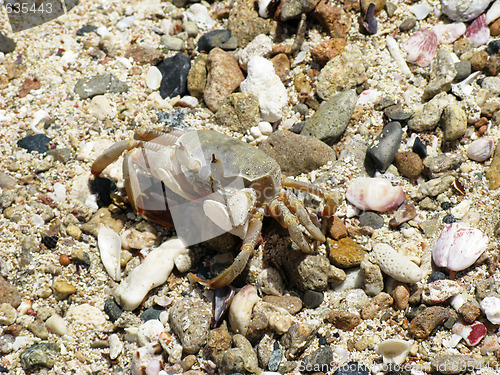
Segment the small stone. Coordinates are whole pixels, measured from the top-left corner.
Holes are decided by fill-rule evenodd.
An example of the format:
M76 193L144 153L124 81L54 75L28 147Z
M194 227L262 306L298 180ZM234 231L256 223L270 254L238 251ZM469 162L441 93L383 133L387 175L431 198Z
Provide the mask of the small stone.
M343 220L335 216L334 216L330 227L329 232L333 239L338 241L342 238L347 237L348 233L345 225Z
M74 225L69 225L66 229L66 233L73 238L73 239L78 240L81 238L82 231L81 230L78 226Z
M454 183L455 179L453 176L448 175L444 175L444 176L432 179L419 185L418 191L416 195L416 199L422 199L427 196L434 197L446 191L450 188L451 184Z
M4 35L4 33L0 33L0 52L6 54L14 51L16 47L16 42L12 39Z
M444 48L438 50L436 58L433 64L431 75L431 80L425 88L422 97L423 100L428 100L440 93L449 91L451 89L451 85L457 74L451 52Z
M201 36L198 42L198 46L197 48L199 52L209 52L213 49L220 46L224 43L228 41L231 36L230 31L226 30L213 30Z
M206 351L209 358L217 362L219 356L227 350L231 348L231 344L232 338L225 325L210 331L207 338Z
M206 67L208 55L203 53L199 53L194 59L191 67L188 74L187 81L187 87L190 94L191 95L199 99L203 97L204 90L206 85L207 75L207 71Z
M344 331L352 331L361 321L359 314L355 313L345 310L333 310L329 312L326 318L326 321L335 325L335 327Z
M400 23L399 30L402 32L407 32L411 30L416 26L417 20L415 17L411 16L405 18L401 24Z
M160 43L166 51L180 51L183 49L184 45L184 41L180 38L175 37L168 35L163 35L160 40Z
M369 300L367 304L362 308L361 313L361 318L365 320L368 319L375 319L383 309L390 307L393 303L393 299L388 293L381 292L381 293Z
M43 340L47 339L49 335L49 331L45 325L41 320L37 319L28 324L27 329L31 332L37 337Z
M396 211L393 218L389 222L390 227L396 227L416 217L418 213L414 204L406 200Z
M488 61L488 54L486 51L482 50L483 51L478 51L471 56L469 60L471 67L472 71L481 71L485 68Z
M489 168L486 173L486 177L489 181L489 190L496 190L500 185L500 142L498 142L496 146L493 158Z
M37 366L41 366L49 368L52 368L54 365L60 352L60 346L54 343L41 342L33 345L24 350L19 356L21 365L24 369L28 369Z
M260 290L265 294L278 296L282 295L284 290L283 281L282 277L278 270L271 267L267 267L262 270L257 277L256 282Z
M286 21L291 19L298 18L303 13L308 13L312 11L316 6L319 0L284 0L280 5L281 10L279 14L279 19L282 21Z
M323 66L335 57L341 54L347 44L346 40L342 38L334 38L323 41L311 50L311 57L315 60L322 66Z
M62 336L66 334L67 332L67 325L65 321L60 315L56 314L54 314L46 320L45 325L49 331L58 335Z
M70 323L74 330L80 329L84 331L93 330L99 331L101 332L105 330L107 321L105 316L103 312L98 308L87 303L83 303L79 304L72 304L69 308L64 318Z
M162 79L160 87L160 94L163 99L170 98L180 95L182 96L187 90L187 79L191 64L190 58L185 54L180 52L173 56L174 57L167 58L162 61L156 66L162 74Z
M239 47L244 47L254 39L259 34L269 35L271 28L275 26L276 22L272 20L261 18L255 8L254 1L244 0L237 0L231 7L229 14L228 24L228 28L231 32L232 35L238 38Z
M426 304L434 304L441 303L445 301L449 298L458 294L462 292L463 288L454 280L438 280L434 282L425 285L422 294L422 301Z
M384 282L382 273L380 268L378 265L374 264L367 260L363 260L360 264L361 271L363 272L364 278L364 282L366 294L371 296L375 296L379 294L383 290L384 286Z
M92 98L97 95L102 95L107 92L114 93L122 93L128 91L128 85L121 81L111 74L106 74L102 75L99 75L84 79L80 79L77 83L74 88L74 92L82 99Z
M44 134L35 134L21 139L17 142L17 146L25 149L29 152L33 152L35 151L39 153L46 153L49 149L48 145L52 140Z
M0 325L7 326L14 324L17 317L17 313L16 309L9 304L7 303L1 303L0 306Z
M458 309L458 313L463 317L466 322L470 324L474 322L481 314L481 309L477 306L470 302L466 302Z
M0 275L0 304L6 303L10 305L14 308L18 308L21 303L21 295L17 287L10 283Z
M400 284L394 288L391 294L394 300L394 305L393 305L396 310L405 310L408 306L410 295L410 290L408 286L403 284Z
M410 335L417 339L424 339L428 337L434 329L446 320L449 316L449 311L445 307L437 306L433 306L427 308L422 312L415 317L410 323L409 327L409 331Z
M326 0L320 0L312 13L313 17L324 27L331 37L342 38L346 38L349 30L350 30L352 22L349 14L345 13L343 9Z
M324 299L324 295L323 292L309 290L304 293L303 300L304 304L306 308L313 309L319 307L322 303Z
M336 157L335 151L326 144L314 138L302 135L298 135L286 130L279 130L269 135L268 138L258 147L275 160L280 165L281 171L284 175L294 176L315 170L331 161L335 161Z
M140 318L143 322L146 322L150 320L159 320L160 314L165 310L163 307L159 306L152 306L141 313Z
M185 298L174 304L169 311L169 322L172 329L179 338L183 346L184 351L189 354L196 354L206 342L208 335L209 328L211 317L211 312L209 307L193 299ZM190 323L187 327L184 321L189 321Z
M74 285L62 279L57 279L53 282L52 287L53 291L56 298L60 300L64 299L68 296L72 294L76 293L77 289Z
M460 82L467 78L471 73L472 69L470 61L460 61L455 63L455 69L457 73L455 78L454 81L455 83Z
M234 374L235 373L254 373L259 371L258 364L258 360L250 342L241 334L236 334L233 338L233 342L236 347L227 350L219 357L217 363L219 372L224 375Z
M366 252L363 247L349 237L345 237L337 241L327 238L327 246L329 258L332 263L336 266L342 268L348 268L360 265L361 261L365 258Z
M460 138L465 134L467 127L467 116L465 112L459 105L455 104L450 104L443 110L443 114L441 120L440 125L443 129L445 141L451 141L456 140Z
M490 33L492 36L496 36L500 35L500 18L499 18L493 22L490 26Z
M286 310L293 315L298 313L302 308L302 300L298 297L286 295L287 296L264 296L262 300L278 307L282 308Z
M400 122L390 122L385 126L381 132L371 144L368 148L366 152L365 167L370 175L374 175L375 171L384 172L386 171L393 161L397 153L402 137L402 130Z
M291 327L281 338L280 342L285 352L285 356L290 359L296 358L299 355L309 346L309 344L314 338L318 328L305 323L293 323Z
M430 274L428 279L428 283L431 283L435 281L442 280L446 279L446 275L443 272L439 271L435 271Z
M231 130L244 133L254 126L258 126L259 122L259 106L257 98L252 93L234 93L229 95L224 99L216 113L214 119L219 125L224 126Z
M133 58L134 62L139 65L155 65L160 62L162 58L162 54L156 49L148 46L144 46L136 44L134 44L126 51L125 56L127 58Z
M359 225L362 227L368 226L374 229L379 229L383 227L385 223L384 222L384 218L380 215L375 212L368 211L364 211L359 217Z
M124 224L121 218L115 218L107 208L103 207L98 210L87 223L83 224L81 227L82 232L92 235L97 237L100 227L103 226L107 227L113 230L118 233L122 230Z
M79 36L83 36L86 34L93 32L97 30L97 27L95 26L89 25L85 25L76 31L76 35Z
M408 111L409 110L404 110L401 104L397 104L395 105L391 105L384 109L384 115L388 117L390 120L395 121L406 121L412 117L413 116L412 112Z
M243 75L236 60L233 56L219 48L212 49L208 55L207 64L208 74L205 88L204 97L205 102L208 108L214 112L218 110L223 100L237 88L244 79Z
M434 130L438 124L441 118L444 108L447 107L452 99L448 97L446 93L442 93L437 95L428 102L421 107L416 110L412 118L408 122L408 128L414 131L418 132Z
M307 121L301 133L303 135L319 139L329 145L337 142L344 132L352 116L357 99L356 92L352 90L340 93L333 96L322 105Z
M411 151L399 152L401 153L396 154L395 160L395 164L398 169L399 173L404 176L409 178L414 179L418 178L424 169L424 165L419 155Z
M0 188L5 189L11 189L15 187L17 183L17 181L13 178L7 174L3 172L0 172ZM1 206L4 208L6 207Z
M290 62L288 56L285 54L281 53L271 58L275 72L281 80L281 81L285 81L287 78L290 71Z
M114 322L119 319L121 315L122 315L124 310L117 304L113 298L110 298L105 301L104 306L104 311L108 316L111 321Z
M302 371L309 372L316 372L316 370L330 368L331 364L333 361L333 352L331 346L325 345L317 349L310 354L304 357L300 366Z
M354 361L352 361L345 364L343 365L337 369L334 373L334 375L370 375L370 370L364 365Z

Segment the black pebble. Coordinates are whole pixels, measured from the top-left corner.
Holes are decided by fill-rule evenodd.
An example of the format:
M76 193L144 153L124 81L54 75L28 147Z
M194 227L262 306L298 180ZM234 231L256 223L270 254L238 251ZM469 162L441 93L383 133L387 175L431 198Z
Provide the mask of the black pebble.
M83 36L83 35L94 31L98 29L97 28L96 26L86 25L77 30L76 35L79 36Z
M198 42L198 52L208 52L214 48L219 46L228 41L231 36L230 31L226 30L213 30L201 36Z
M145 322L151 320L159 320L159 315L160 317L161 312L165 311L163 307L159 306L152 306L141 313L140 318L141 320Z
M25 149L31 152L46 153L49 149L48 145L52 140L44 134L35 134L21 139L17 141L17 146Z
M380 133L370 145L366 152L365 167L369 175L373 176L377 170L384 173L393 161L397 153L402 137L402 128L399 122L394 121L387 124Z
M300 121L296 123L289 129L292 133L300 134L306 123L305 121Z
M101 207L108 206L113 202L111 198L111 194L117 190L116 185L112 180L105 178L97 177L91 182L90 186L92 193L96 194L98 206Z
M114 299L110 298L109 299L105 301L104 307L104 311L108 316L112 322L115 322L122 314L124 310L116 303Z
M187 78L191 65L190 57L184 53L180 52L172 57L165 59L156 66L160 70L162 77L160 88L160 94L163 99L174 97L178 95L183 95L187 90Z
M5 53L9 53L14 51L16 47L16 44L14 40L6 36L2 33L0 31L0 52Z
M324 295L323 293L318 291L309 290L304 293L303 300L303 302L306 307L306 308L313 309L321 305L324 299Z
M449 224L453 223L457 221L455 217L452 216L454 215L448 214L443 217L443 221L445 224Z
M6 373L10 371L6 368L2 366L0 366L0 373Z
M334 373L334 375L369 375L370 373L369 369L364 365L354 361L352 361L338 368Z
M441 207L443 210L447 210L451 208L452 206L453 205L449 202L443 202L441 203Z
M487 48L486 46L486 51L490 56L493 55L497 54L500 50L500 39L495 39L488 43Z
M379 229L383 227L384 225L384 218L380 215L374 212L368 211L362 213L359 217L359 225L362 227L366 226L370 227L374 229Z
M443 272L439 271L433 271L429 276L427 281L429 282L427 283L431 283L435 281L442 280L446 279L446 275Z
M426 145L417 137L415 140L412 148L413 152L414 152L419 155L421 159L424 159L427 155L426 149Z
M41 242L49 249L53 249L57 246L58 238L57 236L44 236L41 238Z

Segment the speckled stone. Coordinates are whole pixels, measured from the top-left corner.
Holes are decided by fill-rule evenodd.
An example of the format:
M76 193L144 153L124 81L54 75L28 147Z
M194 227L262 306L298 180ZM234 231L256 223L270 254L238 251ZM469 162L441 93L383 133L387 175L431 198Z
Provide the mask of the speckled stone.
M21 303L21 294L17 287L9 282L0 275L0 304L7 303L16 309Z
M362 227L368 226L374 229L379 229L383 227L384 225L384 218L376 212L367 211L362 213L359 217L359 225Z
M349 237L339 239L338 241L328 238L327 239L327 246L329 258L332 263L336 266L342 268L348 268L360 265L361 261L365 258L366 252L362 246Z
M465 302L458 310L458 312L463 318L466 322L470 324L474 322L481 314L481 309L477 306L474 304L470 302Z
M336 328L346 331L352 331L361 321L359 314L355 313L345 310L331 310L327 316L326 321L335 325Z
M316 369L323 369L330 368L331 364L333 360L333 352L331 346L325 345L317 349L310 354L304 357L302 361L301 366L306 372L315 372Z
M231 130L244 133L254 126L258 126L260 119L260 112L258 100L254 94L250 93L233 93L226 97L221 104L214 117L215 122L220 125L226 127Z
M282 296L273 296L267 295L269 296L264 296L262 300L269 303L286 310L293 315L299 312L302 308L302 300L298 297L288 295Z
M280 8L279 19L282 21L286 21L291 19L298 18L303 13L308 13L313 10L316 6L319 0L285 0L280 3Z
M455 104L450 104L444 108L440 123L444 133L444 139L447 141L452 141L456 140L460 138L465 134L467 127L467 116L465 112L459 105Z
M154 65L160 62L162 58L162 54L155 48L147 46L140 45L138 44L134 44L126 51L125 56L127 58L133 58L135 63L139 65L145 65L149 64Z
M231 347L231 335L228 331L225 324L222 326L214 329L210 331L207 338L206 351L209 358L216 361L220 355Z
M334 240L338 240L347 236L348 235L346 227L343 220L335 216L334 215L329 231L330 234Z
M493 158L489 168L486 173L486 177L489 181L489 189L494 190L500 187L500 142L498 142L496 146Z
M228 28L233 36L238 37L238 46L243 48L254 39L257 35L262 34L268 35L274 25L276 25L276 22L270 19L265 19L259 16L258 12L254 9L254 0L237 0L231 7L228 20Z
M195 57L193 61L187 77L187 88L191 96L201 99L203 95L206 84L207 76L207 69L206 67L208 55L204 53L200 53Z
M295 358L301 353L308 347L310 342L313 340L318 329L318 327L314 327L308 324L295 322L288 331L281 338L280 342L283 347L286 357L290 359Z
M31 332L37 337L43 340L44 340L48 339L49 333L49 332L47 328L43 322L37 319L29 323L27 329Z
M401 32L405 32L409 31L415 27L417 22L417 20L415 17L411 16L410 16L406 18L405 18L401 24L400 23L399 29Z
M362 308L361 313L361 318L365 320L368 319L373 319L377 317L383 309L390 307L393 303L393 299L388 293L381 292L381 293L369 300L367 304Z
M58 344L45 342L41 342L33 345L25 349L20 355L20 359L21 365L24 369L28 369L37 366L41 366L45 367L52 368L55 363L60 352L60 348Z
M341 54L343 50L347 44L346 40L342 38L333 38L324 41L319 44L311 50L311 57L316 61L323 66L329 61L335 57Z
M74 92L82 99L92 98L97 95L102 95L107 92L114 93L122 93L128 91L128 85L121 81L111 74L104 74L85 79L80 79L76 84L74 88Z
M412 336L416 339L424 339L428 337L435 328L446 320L449 316L449 311L445 307L439 306L433 306L427 308L419 314L411 321L408 329L411 336Z
M397 154L395 158L395 164L400 174L411 179L415 179L419 177L425 167L419 155L411 151L405 151Z

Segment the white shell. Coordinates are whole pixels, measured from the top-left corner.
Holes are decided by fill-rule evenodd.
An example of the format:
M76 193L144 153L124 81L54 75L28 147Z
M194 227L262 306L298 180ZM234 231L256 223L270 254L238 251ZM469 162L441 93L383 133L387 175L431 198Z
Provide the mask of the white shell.
M67 332L67 324L65 320L59 315L58 314L54 314L45 321L45 326L52 332L58 335L62 336L66 334Z
M120 281L121 277L120 255L121 253L121 238L117 233L110 229L106 227L101 227L98 233L98 245L102 262L108 274L112 278L116 281Z
M156 90L159 89L161 83L162 77L162 75L160 71L157 67L153 66L151 66L148 70L146 77L146 86L152 90Z
M434 263L439 267L445 267L453 271L458 271L463 270L471 266L486 249L488 244L488 237L479 230L474 228L469 227L459 223L454 223L443 226L440 236L437 239L432 252Z
M460 36L464 34L466 30L466 25L463 23L453 23L449 24L439 24L433 27L432 31L436 34L437 40L439 44L450 44L457 40Z
M410 343L408 341L399 339L388 339L381 342L377 350L377 353L382 355L383 363L387 364L392 363L392 364L401 365L406 359L410 351L411 347Z
M493 139L484 137L476 140L472 142L469 146L467 150L467 156L472 160L480 162L484 161L490 158L493 153L494 149L494 143Z
M417 19L418 20L422 20L426 18L433 10L433 9L430 5L423 3L419 3L408 7L409 10L414 14Z
M253 307L260 299L257 294L257 290L255 286L251 285L246 285L235 295L231 303L228 315L230 326L235 333L239 333L245 335L248 329L250 323Z
M500 298L496 297L486 297L481 301L480 305L486 316L489 321L494 324L500 324Z
M414 63L422 67L428 66L434 59L437 53L438 42L436 34L430 30L423 28L415 33L401 45L401 49L407 52L406 62Z
M394 187L392 185L388 180L380 178L358 177L350 185L346 192L346 199L355 206L360 209L382 212L393 210L402 204L405 198L402 188L398 186Z
M455 21L465 22L473 20L479 16L488 6L492 0L441 0L441 4L443 13L451 19Z
M411 283L415 283L421 280L423 276L423 274L420 268L408 258L398 253L389 245L381 243L377 243L370 254L370 256L379 266L382 271L386 274L401 282Z

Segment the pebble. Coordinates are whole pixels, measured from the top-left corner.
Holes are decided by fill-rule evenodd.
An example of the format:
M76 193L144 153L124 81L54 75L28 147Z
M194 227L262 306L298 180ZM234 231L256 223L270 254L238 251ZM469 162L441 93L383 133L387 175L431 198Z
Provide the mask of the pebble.
M163 55L155 48L150 47L137 44L135 44L126 50L124 57L128 59L128 58L132 58L136 64L141 65L155 65L159 63L162 59Z
M429 276L427 282L430 283L434 282L435 281L442 280L446 279L446 275L443 272L439 271L433 271Z
M317 308L318 307L322 304L324 300L324 296L323 292L319 292L310 290L305 292L303 298L303 302L306 308L313 309Z
M245 0L237 0L231 7L228 20L228 28L233 36L236 36L238 40L238 47L244 48L249 43L259 34L269 35L271 28L277 26L275 21L262 18L255 9L253 1Z
M199 53L194 59L189 70L187 78L187 88L190 94L191 95L199 99L203 97L204 90L206 85L207 75L207 67L206 69L208 55L204 53Z
M405 201L395 212L393 218L389 222L390 227L396 227L414 218L418 215L415 205L409 201Z
M49 331L61 336L65 335L68 331L67 327L67 323L65 321L60 315L56 314L54 314L45 321L45 325Z
M308 323L293 323L289 330L281 337L280 342L284 350L285 357L289 359L297 358L309 345L312 340L313 340L318 329L316 326ZM319 323L318 320L314 322Z
M162 78L162 75L159 69L155 66L151 66L148 70L147 72L146 79L146 84L149 89L154 90L158 90L160 87L161 82Z
M331 364L333 361L333 351L331 347L327 345L322 346L303 358L300 367L302 371L309 372L315 372L322 371L326 372L331 369Z
M374 229L379 229L383 227L384 225L384 218L380 215L374 212L368 211L364 211L359 217L359 222L360 226L365 227L363 226L368 226Z
M219 109L223 100L237 88L244 79L243 73L241 71L236 60L233 56L219 48L216 48L211 50L208 55L207 64L208 73L204 96L203 97L208 108L214 112Z
M388 293L382 292L377 295L369 300L367 304L362 308L360 316L363 320L370 319L374 319L379 316L381 311L386 309L393 305L393 299Z
M461 293L463 289L456 281L452 280L438 280L431 283L427 283L424 287L422 293L422 299L423 303L428 304L434 304L441 303L445 301L451 297Z
M317 139L303 135L296 134L286 130L279 130L270 134L267 138L258 148L274 159L279 165L283 174L290 176L295 176L315 170L328 163L336 161L336 154L333 149L323 142Z
M330 99L334 95L350 90L363 83L366 78L364 64L358 62L364 59L362 53L358 47L354 45L347 45L339 56L335 57L326 64L321 70L316 81L316 90L319 97L324 100Z
M283 294L284 290L284 283L281 275L277 269L271 267L267 267L262 270L257 277L256 281L257 285L262 292L267 295L279 296Z
M190 298L184 298L173 305L169 311L169 323L172 329L180 340L184 351L188 354L196 354L206 342L208 334L211 316L211 310L207 304L202 303L198 300ZM191 323L188 325L184 324L187 320Z
M486 316L489 321L494 324L500 324L500 298L493 296L488 296L481 299L480 305Z
M415 112L413 116L408 122L408 128L416 132L429 131L434 130L438 124L441 118L444 109L449 103L451 99L448 97L446 93L442 93L437 95L429 101L422 106L418 108Z
M410 283L415 283L421 280L423 276L421 269L407 257L404 256L395 251L391 246L381 243L376 243L370 255L379 266L384 273L401 282Z
M467 129L467 116L465 112L459 105L455 104L450 104L444 108L441 120L439 125L443 128L444 136L445 141L453 141L463 137Z
M286 81L289 75L290 71L290 61L287 55L283 53L281 53L271 58L271 62L272 62L276 73L280 79L284 82Z
M331 323L337 328L344 331L352 331L355 327L359 325L361 321L361 319L358 313L351 312L346 310L331 310L325 319L329 323Z
M2 33L0 33L0 52L6 54L14 51L16 47L16 42Z
M451 19L455 21L462 22L467 22L475 19L487 8L491 1L492 0L441 0L441 5L443 13Z
M424 169L424 165L419 155L414 152L410 151L404 151L396 154L395 159L395 164L400 174L411 179L417 179L420 175Z
M102 121L108 118L111 119L118 113L107 97L103 95L97 95L92 98L90 103L88 107L89 112L96 118L101 121Z
M214 329L209 332L207 340L206 349L208 357L214 361L217 362L219 356L226 351L231 348L232 341L232 337L225 325Z
M442 193L443 193L449 189L452 183L454 183L455 179L453 176L448 175L444 175L444 176L437 178L432 179L425 182L419 185L417 194L414 196L418 199L422 199L427 196L433 197L437 196Z
M90 330L94 330L102 332L107 328L106 322L107 323L104 313L98 308L87 303L83 303L78 305L72 304L69 308L65 316L66 320L72 324L73 330L78 330L79 326L81 326L81 330L85 331Z
M451 53L446 48L442 48L437 51L436 59L434 61L431 73L431 80L425 88L421 99L425 101L429 100L441 92L447 92L451 89L451 85L457 74L455 67L455 63Z
M150 247L154 247L157 241L157 238L155 234L146 231L142 232L135 229L127 229L120 235L122 248L128 250L132 249L141 250Z
M470 302L466 302L460 306L457 312L460 314L465 321L466 322L470 324L474 322L481 314L481 309L477 306L474 304Z
M267 35L259 34L243 49L237 52L236 56L241 67L245 70L247 70L250 59L255 56L266 57L271 53L273 46L273 42L271 38ZM278 56L275 61L281 59ZM275 68L276 73L280 76ZM288 57L285 56L288 62ZM276 67L273 61L273 65ZM279 56L280 54L276 55ZM289 61L288 66L289 68Z
M301 133L303 135L319 139L329 145L337 142L344 132L351 118L356 104L357 98L355 91L352 90L339 93L333 96L329 99L307 120Z
M29 152L37 152L42 154L48 152L49 148L48 144L52 142L52 139L47 136L43 134L35 134L30 136L25 137L17 141L17 146L25 149Z
M352 22L350 15L345 12L342 7L337 6L330 2L325 0L320 0L311 14L332 37L346 38L349 30L351 28Z
M77 82L74 88L74 92L83 100L84 99L91 98L97 95L102 95L107 92L112 93L122 93L127 92L129 88L127 84L121 81L112 74L104 74L95 76L89 78L81 79Z
M500 142L497 142L493 156L493 158L491 162L490 167L486 173L486 177L489 181L489 186L490 190L496 190L500 185Z
M316 61L322 66L326 64L335 57L341 54L344 49L347 45L346 39L341 38L333 38L324 41L320 43L315 47L311 51L311 57Z
M400 23L399 30L402 32L407 32L411 30L415 27L417 23L417 19L414 17L412 16L408 16L410 17L405 18L401 24Z
M184 48L184 43L183 39L168 35L163 35L160 39L160 43L162 47L163 47L165 51L180 51Z
M345 237L338 240L338 241L328 238L327 239L327 246L328 254L329 258L333 265L337 267L344 268L348 268L352 267L359 266L361 262L365 258L366 252L362 246L349 237Z
M104 311L112 322L114 322L119 319L121 315L122 315L124 310L117 304L113 298L110 298L105 301L104 306Z
M248 63L248 74L246 78L240 85L241 92L250 92L257 96L260 108L261 120L271 122L271 123L281 119L283 113L283 109L288 100L286 89L278 76L275 72L274 67L272 62L260 56L253 56Z
M377 171L384 173L394 160L401 142L403 132L399 122L389 122L383 129L381 132L369 146L366 152L365 166L369 174L373 175Z
M300 17L301 14L306 13L313 11L319 1L320 0L284 0L280 5L281 9L279 15L279 19L282 21L286 21Z
M7 326L14 324L17 317L17 313L16 309L9 304L7 303L1 303L0 306L0 325Z
M360 267L364 277L364 285L366 293L371 296L375 296L379 294L383 290L384 286L384 282L382 273L380 268L378 265L374 264L367 260L364 260L360 263Z
M163 323L155 319L151 319L153 320L148 320L142 324L138 327L137 334L138 344L141 346L145 346L149 344L154 344L158 343L160 339L160 335L164 332L165 327L164 327Z
M37 366L52 368L56 362L60 352L61 352L60 346L58 344L46 342L43 342L32 345L24 350L20 355L20 362L23 369L28 369Z
M457 73L454 80L455 83L460 82L467 78L471 74L472 70L471 62L469 61L460 61L455 63L455 69Z
M111 334L108 339L109 345L109 351L110 359L112 360L116 360L122 351L124 347L124 345L117 334Z
M349 362L345 364L344 364L336 369L336 371L332 374L337 375L370 375L370 370L364 365L358 362L352 361Z
M241 334L237 334L233 336L233 343L236 347L227 350L220 355L217 362L219 373L226 375L238 373L253 373L262 371L258 366L258 361L257 356L253 350L251 343Z
M404 284L401 284L396 286L393 290L391 294L394 300L394 305L393 305L396 310L405 310L408 306L410 295L410 290L408 286Z
M27 327L30 332L37 337L43 340L44 340L48 339L49 335L49 331L45 325L41 320L37 319L29 323Z
M17 183L16 180L7 174L3 172L0 172L0 188L5 189L11 189L15 187Z
M261 301L267 302L273 305L284 309L293 315L297 314L302 308L303 302L299 297L287 295L283 296L272 296L268 295L263 297ZM306 291L306 293L308 292L310 291Z
M226 127L231 130L244 133L254 126L258 126L259 122L259 105L256 96L250 93L234 93L227 96L222 102L214 117L214 119L218 124Z
M450 317L449 309L441 306L432 306L427 308L417 315L410 323L408 330L411 336L412 336L416 339L424 339L428 338L432 331Z
M89 25L85 25L77 30L76 33L77 36L83 36L86 34L93 32L97 30L97 27L95 26Z
M187 90L187 79L191 64L190 58L185 53L180 52L172 57L167 58L162 61L156 66L160 71L162 75L162 79L160 87L160 94L163 99L185 94Z
M0 275L0 304L6 303L10 305L14 308L18 308L21 303L21 294L18 288L14 285L9 282L4 278Z

